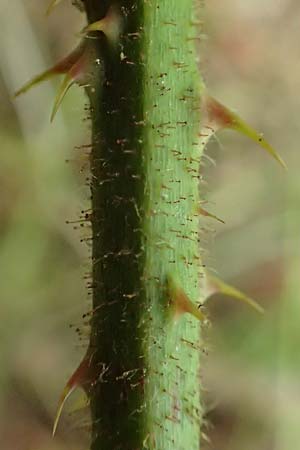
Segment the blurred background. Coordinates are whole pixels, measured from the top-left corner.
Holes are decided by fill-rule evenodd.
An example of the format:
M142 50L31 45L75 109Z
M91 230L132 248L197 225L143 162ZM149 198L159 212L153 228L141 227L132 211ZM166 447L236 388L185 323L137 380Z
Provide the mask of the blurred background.
M279 151L289 167L287 173L259 148L241 135L225 131L210 143L204 159L202 192L208 202L207 209L224 219L225 225L205 219L203 236L206 264L218 273L220 277L261 302L267 312L261 317L242 303L220 296L212 297L207 304L213 326L204 333L209 357L203 357L202 383L205 389L206 412L203 433L204 450L295 450L300 439L300 358L298 349L300 342L300 248L299 244L300 214L298 199L300 195L299 166L300 52L300 3L296 0L207 0L202 65L206 82L212 95L236 111L266 137ZM80 399L71 401L64 411L55 440L51 439L51 429L58 398L62 389L84 352L85 338L75 331L83 322L82 315L90 308L84 277L89 268L88 230L77 224L66 224L77 219L88 206L88 191L86 184L87 151L83 148L90 143L85 97L77 86L69 92L53 124L48 122L58 81L48 82L13 101L13 93L27 80L69 52L78 42L76 34L83 26L84 17L66 0L46 19L47 0L0 0L0 129L1 141L0 164L0 258L1 272L0 295L0 443L3 450L87 450L87 415L74 412Z

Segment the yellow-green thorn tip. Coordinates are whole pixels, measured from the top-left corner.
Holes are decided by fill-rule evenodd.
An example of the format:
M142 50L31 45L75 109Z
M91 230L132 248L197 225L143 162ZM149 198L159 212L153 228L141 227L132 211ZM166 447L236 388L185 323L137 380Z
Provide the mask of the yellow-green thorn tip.
M208 125L212 127L216 132L220 129L226 128L235 130L248 137L269 153L283 168L287 169L286 164L274 148L255 130L244 121L235 113L212 97L206 95L204 102L204 108L208 121Z
M207 298L216 293L219 293L233 298L240 301L244 302L250 306L259 313L262 314L264 313L264 309L254 300L237 289L221 280L217 277L207 273L207 284L208 294Z
M233 124L231 128L243 134L248 137L259 145L269 153L284 169L288 169L287 168L286 164L278 153L262 136L262 135L258 133L251 127L236 115L232 113L234 118Z
M174 320L177 321L179 317L183 314L188 313L195 317L197 319L201 321L206 320L206 317L196 304L193 303L183 289L178 286L174 281L174 279L170 276L168 276L167 281L167 292L169 299L169 306L171 309Z
M58 90L54 103L50 119L50 122L54 122L53 121L58 110L66 94L70 88L75 82L75 81L69 73L67 73L64 78Z
M32 79L29 81L17 91L15 92L14 97L15 98L25 93L33 87L38 84L44 81L48 80L58 74L54 71L52 67L51 69L47 70L40 74L36 76Z
M49 16L52 11L61 1L62 0L52 0L49 5L46 11L46 15Z
M67 384L64 389L61 395L57 409L54 421L52 432L52 436L54 437L54 435L55 435L61 414L66 401L73 391L76 389L77 385L71 385Z

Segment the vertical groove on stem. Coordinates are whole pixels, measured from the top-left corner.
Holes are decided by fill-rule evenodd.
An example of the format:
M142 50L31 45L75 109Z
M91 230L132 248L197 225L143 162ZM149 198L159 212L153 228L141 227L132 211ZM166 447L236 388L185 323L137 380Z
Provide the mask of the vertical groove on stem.
M174 301L168 289L168 280L183 289L192 302L197 302L200 294L200 280L202 273L198 227L200 144L199 139L201 83L197 67L195 44L197 29L194 22L193 0L121 0L114 2L106 0L84 0L89 23L103 18L113 2L123 16L124 25L117 48L111 46L104 36L99 34L92 35L101 61L102 70L90 95L92 122L93 145L91 159L92 182L93 284L93 315L90 347L93 369L97 375L90 392L92 417L92 450L187 450L197 450L199 445L201 408L200 403L199 358L199 326L193 317L186 315L174 317Z

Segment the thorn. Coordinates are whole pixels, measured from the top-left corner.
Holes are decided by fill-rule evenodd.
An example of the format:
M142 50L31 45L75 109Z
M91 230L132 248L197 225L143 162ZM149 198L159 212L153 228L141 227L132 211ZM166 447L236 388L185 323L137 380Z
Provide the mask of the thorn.
M108 11L105 17L102 19L86 26L80 33L84 35L92 31L99 31L103 32L111 43L115 45L119 38L122 28L122 18L120 13L116 6L111 6Z
M183 289L179 288L175 283L171 276L168 276L167 281L167 290L170 297L170 306L172 307L175 321L177 321L180 316L185 313L189 313L199 320L202 321L206 319L205 315L204 315L197 305L192 302Z
M70 88L75 82L75 80L71 78L70 74L68 73L67 73L64 78L60 86L55 99L50 119L51 124L52 123L59 108L66 94Z
M235 130L248 137L269 153L283 168L287 169L286 164L274 148L258 133L244 121L235 113L212 97L206 96L204 100L204 110L205 110L209 126L216 131L226 128Z
M36 85L53 77L57 75L64 74L71 70L74 65L78 62L83 55L85 51L86 47L86 42L83 41L66 57L60 60L59 62L49 69L39 74L29 81L15 93L14 97L17 97L22 94L27 92L30 89Z
M59 420L65 403L68 398L75 389L78 386L76 385L70 386L67 384L64 389L61 395L58 406L53 426L52 435L54 437L56 432Z
M59 420L64 406L66 401L71 394L76 388L80 386L84 388L84 386L88 380L88 377L90 365L90 356L89 350L79 366L75 371L66 384L60 397L54 421L52 432L52 436L54 436L56 432Z
M221 219L215 215L211 213L210 213L203 208L199 206L197 208L197 212L201 215L212 218L223 224L225 224L225 221Z
M97 58L96 50L94 44L90 41L83 39L76 49L65 58L61 60L55 65L41 74L32 79L16 92L15 97L28 91L32 87L41 82L48 79L53 76L57 75L64 74L65 76L59 89L55 99L50 121L52 122L64 97L71 86L76 83L81 86L90 86L95 71L102 68L99 58Z
M25 93L29 90L34 86L55 76L57 74L56 73L53 68L50 69L45 71L35 77L29 81L17 91L15 92L14 97L15 98Z
M210 274L206 273L207 283L208 294L206 300L216 293L219 293L231 297L235 299L243 302L247 304L257 311L258 313L263 314L265 310L257 302L234 287L224 282L217 277Z

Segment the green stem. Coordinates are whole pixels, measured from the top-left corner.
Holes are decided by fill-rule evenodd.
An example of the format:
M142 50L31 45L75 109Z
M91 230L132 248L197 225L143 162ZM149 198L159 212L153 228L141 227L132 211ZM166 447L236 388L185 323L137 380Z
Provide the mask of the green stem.
M117 5L124 19L124 25L117 48L108 43L103 35L95 34L97 47L104 68L95 85L95 92L91 94L93 143L91 159L92 179L93 285L93 315L90 347L93 367L98 375L90 390L92 419L92 450L195 450L199 448L200 425L199 326L195 318L176 310L176 292L184 292L194 304L199 300L202 271L198 229L200 138L200 105L202 86L198 72L195 44L198 31L194 21L193 0L118 0ZM112 1L85 0L89 24L104 17Z

